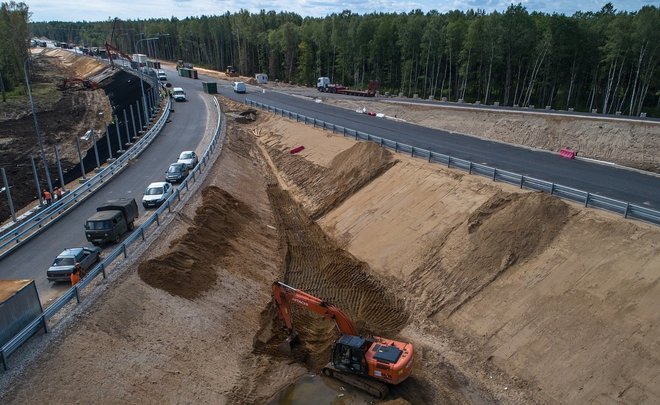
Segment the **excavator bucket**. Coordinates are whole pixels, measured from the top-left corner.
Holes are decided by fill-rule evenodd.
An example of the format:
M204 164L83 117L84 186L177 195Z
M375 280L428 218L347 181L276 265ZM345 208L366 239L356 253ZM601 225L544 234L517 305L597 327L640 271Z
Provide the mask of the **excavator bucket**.
M298 336L297 332L293 331L286 339L285 341L281 343L278 347L280 352L288 356L292 355L292 348L293 344L297 341Z

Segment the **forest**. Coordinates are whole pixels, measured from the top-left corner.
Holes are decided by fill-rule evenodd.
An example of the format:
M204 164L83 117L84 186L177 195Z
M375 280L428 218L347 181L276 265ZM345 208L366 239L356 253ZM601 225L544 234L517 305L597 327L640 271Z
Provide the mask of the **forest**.
M7 3L4 2L0 4L0 85L1 101L6 101L6 93L12 90L23 82L23 65L28 53L29 38L28 19L29 18L28 7L25 3L17 3L12 1Z
M202 17L92 22L36 22L30 24L31 35L88 46L101 46L108 40L127 53L148 53L153 57L172 60L182 59L200 66L223 70L231 64L244 76L267 72L269 79L314 86L318 76L329 76L333 82L363 89L371 79L379 80L381 92L462 102L583 111L611 114L660 116L660 71L658 67L660 39L660 8L648 5L635 12L617 11L610 2L597 12L578 12L571 16L530 12L521 4L511 5L504 11L487 13L481 10L440 12L378 13L359 15L347 10L320 18L301 16L292 12L262 11L256 14L245 11Z

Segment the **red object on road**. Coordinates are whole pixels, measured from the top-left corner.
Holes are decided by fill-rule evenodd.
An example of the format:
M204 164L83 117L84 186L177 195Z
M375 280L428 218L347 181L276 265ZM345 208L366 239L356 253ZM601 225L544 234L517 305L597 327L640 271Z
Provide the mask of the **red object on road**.
M305 147L301 145L301 146L296 147L290 150L290 154L295 154L305 149Z
M562 148L560 151L560 156L566 158L570 159L574 159L577 154L578 153L567 148Z

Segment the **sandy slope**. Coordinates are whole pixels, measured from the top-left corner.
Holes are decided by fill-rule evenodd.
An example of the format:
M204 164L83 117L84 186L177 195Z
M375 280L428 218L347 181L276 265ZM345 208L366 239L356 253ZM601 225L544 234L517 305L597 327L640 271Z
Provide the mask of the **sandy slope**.
M372 144L359 143L261 113L256 123L229 127L229 140L198 197L143 256L140 270L129 272L84 316L8 386L1 399L5 402L108 403L262 403L308 368L317 373L336 335L332 325L303 313L296 313L302 344L293 358L283 358L271 349L278 335L260 340L267 327L269 284L279 278L331 300L347 311L363 331L414 342L416 350L414 376L393 390L392 398L417 404L454 403L659 403L658 290L660 235L658 228L558 200L541 193L523 192L513 187L388 152ZM72 391L72 377L89 382ZM304 144L304 152L291 156L290 148ZM366 403L357 398L344 398L343 403Z

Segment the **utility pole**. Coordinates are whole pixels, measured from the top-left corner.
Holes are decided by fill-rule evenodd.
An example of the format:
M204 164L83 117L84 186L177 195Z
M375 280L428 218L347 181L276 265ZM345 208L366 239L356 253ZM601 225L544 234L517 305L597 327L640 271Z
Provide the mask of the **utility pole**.
M44 149L42 136L40 131L31 91L31 86L28 72L27 65L30 60L30 57L27 57L24 63L24 70L26 82L26 86L28 91L29 100L31 107L35 125L36 133L41 155L42 160L46 174L47 183L49 190L52 196L53 190L52 183L49 171L48 163L46 157Z
M2 93L2 101L5 102L6 102L6 93L4 84L2 76L2 72L0 72L0 90Z

